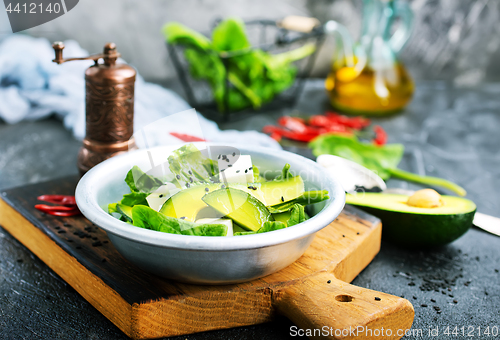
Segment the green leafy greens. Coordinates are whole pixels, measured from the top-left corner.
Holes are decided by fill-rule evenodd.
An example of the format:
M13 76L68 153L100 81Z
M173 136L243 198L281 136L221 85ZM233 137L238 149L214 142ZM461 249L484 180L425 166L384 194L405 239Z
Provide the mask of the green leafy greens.
M290 171L290 164L287 163L283 168L281 174L275 178L275 181L278 181L285 180L289 178L293 177L293 175Z
M463 188L454 183L440 178L418 175L398 169L397 167L404 153L404 146L401 144L389 144L382 146L361 142L354 136L347 136L335 134L324 134L314 139L309 144L314 155L329 154L339 156L353 161L377 173L381 178L385 180L392 176L407 180L425 184L438 186L446 188L464 197L466 192Z
M183 218L170 217L165 211L159 212L150 207L146 198L153 192L165 183L160 179L145 173L139 167L135 166L127 173L125 180L130 189L130 193L124 194L120 201L108 204L108 212L116 216L122 221L141 228L162 232L174 234L200 236L227 236L228 228L226 224L218 223L194 223ZM209 191L207 183L217 182L219 173L217 162L207 157L193 144L186 144L171 153L168 158L169 168L172 173L165 177L179 189L183 187L188 188L193 185L192 189L197 190L196 186L200 186L204 195ZM233 224L234 228L233 235L248 235L262 233L281 229L298 224L309 218L303 206L329 199L327 191L308 191L294 199L269 207L261 207L276 215L276 220L271 216L270 221L262 223L257 231L247 231L237 224ZM284 181L293 177L289 164L285 165L274 181ZM260 175L257 165L253 165L254 183L267 181ZM193 201L188 199L187 206L193 205ZM270 183L281 186L288 183ZM249 186L248 189L257 190L257 187ZM251 184L245 183L245 187ZM202 201L203 196L199 196ZM251 196L254 200L259 201Z
M210 183L209 179L216 175L218 171L217 163L206 157L192 144L186 144L173 152L168 158L169 166L172 173L175 174L177 179L182 180L187 183L191 183L195 182L202 183Z
M327 199L329 199L328 191L324 190L320 190L318 191L306 191L300 196L292 200L272 206L268 207L269 211L272 213L281 213L289 211L297 204L303 205L307 205L311 204L318 203Z
M129 187L132 193L136 192L137 193L149 193L157 189L163 184L161 180L155 177L148 175L141 170L138 166L134 166L127 174L125 180Z
M230 18L220 22L217 27L213 30L211 40L197 32L175 22L166 24L162 31L168 43L174 45L181 45L185 48L184 53L189 65L189 69L193 78L206 80L211 86L214 98L220 111L223 112L243 109L249 107L258 108L292 85L295 79L297 71L293 62L304 58L315 52L315 47L312 43L284 53L272 55L258 49L253 49L248 39L243 21L235 18ZM228 80L231 86L226 86L226 79ZM226 98L228 103L226 108Z
M263 233L272 231L286 228L287 227L285 223L278 221L266 221L260 229L256 231L252 231L238 232L234 233L234 236L250 235L255 234Z
M133 225L138 227L167 233L197 236L226 236L228 230L226 225L222 224L198 224L175 218L166 216L146 206L140 205L135 205L132 210Z
M295 204L291 210L290 218L288 219L287 224L288 227L298 224L305 221L306 219L305 211L304 210L304 206L300 204Z

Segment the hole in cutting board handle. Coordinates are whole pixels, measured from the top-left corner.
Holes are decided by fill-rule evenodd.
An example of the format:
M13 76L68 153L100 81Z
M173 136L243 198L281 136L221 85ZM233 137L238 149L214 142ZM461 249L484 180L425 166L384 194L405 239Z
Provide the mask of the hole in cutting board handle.
M341 302L349 302L353 301L354 297L353 297L349 295L338 295L334 298L338 301Z

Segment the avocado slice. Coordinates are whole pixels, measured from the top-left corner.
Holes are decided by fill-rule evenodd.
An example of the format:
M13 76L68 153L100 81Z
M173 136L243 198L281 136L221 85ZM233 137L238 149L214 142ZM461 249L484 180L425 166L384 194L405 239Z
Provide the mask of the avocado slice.
M231 219L245 229L252 231L256 231L260 229L265 222L274 220L271 214L264 204L245 191L233 188L226 188L214 191L203 196L202 200L208 205L218 211L225 216Z
M118 203L117 205L116 203L116 211L121 214L124 219L129 222L133 222L132 215L132 207Z
M292 200L302 195L305 191L304 187L304 183L300 175L294 177L290 177L286 179L274 181L270 181L261 183L253 183L253 186L262 193L263 200L262 202L267 206L271 206Z
M201 200L203 196L208 193L226 187L222 184L199 184L183 190L175 194L166 201L162 206L159 212L167 216L178 218L184 217L185 220L193 222L201 218L219 218L223 216ZM258 199L263 199L262 191L249 189L246 184L229 184L233 187L250 193Z
M476 209L476 205L468 199L452 196L441 196L442 206L430 208L424 208L412 206L407 203L410 196L395 194L373 193L365 193L361 194L346 194L346 203L358 206L363 210L382 219L384 239L401 246L422 247L431 247L443 245L452 242L464 234L471 227Z
M212 184L199 184L183 190L170 197L162 206L159 212L167 216L178 218L184 217L185 220L193 222L200 218L221 218L220 214L210 212L206 204L202 201L202 197L208 193L228 186L245 192L251 195L261 202L266 206L274 205L292 200L298 197L304 193L304 182L300 176L297 176L284 180L259 183L252 183L248 184L244 183ZM203 216L197 216L200 212Z
M166 201L162 206L159 212L167 216L177 218L182 218L191 222L195 222L198 214L202 209L207 208L207 206L202 200L202 198L206 193L211 192L220 188L220 184L201 184L183 190L175 194ZM214 218L222 216L215 216L207 215L206 217L212 217Z

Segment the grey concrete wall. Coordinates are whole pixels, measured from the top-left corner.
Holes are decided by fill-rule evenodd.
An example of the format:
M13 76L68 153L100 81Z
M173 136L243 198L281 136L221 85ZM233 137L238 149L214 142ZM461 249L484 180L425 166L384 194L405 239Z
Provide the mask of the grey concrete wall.
M359 35L361 19L361 0L142 0L81 0L77 7L58 19L27 31L30 35L44 37L51 40L76 39L83 47L91 52L99 52L106 41L114 41L125 59L134 65L146 79L162 81L175 78L175 73L166 51L160 31L163 24L169 21L178 21L200 31L208 30L215 17L238 16L244 19L265 18L274 19L293 14L315 16L324 22L329 19L337 20L347 26L355 38ZM500 79L500 68L497 62L500 56L500 2L496 0L411 0L411 5L415 13L415 30L410 42L402 53L403 59L416 79L445 79L454 81L458 85L470 86L482 81ZM328 39L316 66L315 75L324 75L328 70L333 41ZM6 20L5 13L1 13L0 22ZM5 21L0 27L5 27Z

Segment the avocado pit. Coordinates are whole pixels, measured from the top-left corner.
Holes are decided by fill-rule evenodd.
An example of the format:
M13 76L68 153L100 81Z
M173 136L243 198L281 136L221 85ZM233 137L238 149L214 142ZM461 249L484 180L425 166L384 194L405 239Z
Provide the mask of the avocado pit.
M432 189L423 189L419 190L409 197L406 203L410 206L422 208L435 208L444 206L444 201L439 193Z

